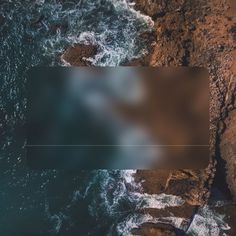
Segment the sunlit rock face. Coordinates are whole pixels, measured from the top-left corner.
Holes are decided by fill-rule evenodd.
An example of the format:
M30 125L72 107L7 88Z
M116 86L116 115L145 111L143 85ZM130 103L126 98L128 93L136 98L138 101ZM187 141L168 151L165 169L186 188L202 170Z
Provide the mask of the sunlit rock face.
M157 33L156 43L150 53L147 57L135 62L135 64L144 64L154 66L167 65L171 66L182 65L200 65L207 68L210 74L210 91L211 95L210 108L210 142L212 162L204 171L192 171L192 174L200 180L199 185L189 199L196 203L197 199L207 199L211 195L214 200L220 198L232 200L235 190L234 184L235 180L234 173L234 135L234 112L235 108L234 101L234 96L235 86L234 82L235 74L235 45L234 35L235 15L235 4L231 1L224 2L220 0L210 1L190 1L184 3L181 1L155 1L153 4L148 1L136 0L136 8L149 15L154 20ZM148 172L144 173L140 170L140 176L148 180L143 183L144 188L156 192L163 188L169 180L166 173L161 173L157 174ZM177 187L179 178L188 182L189 175L185 175L183 170L176 174L170 171L170 176L180 176L173 181L173 186ZM197 234L212 234L210 233L220 234L218 230L210 227L205 228L201 225ZM220 22L215 28L211 26L221 18ZM233 216L232 212L225 211L226 215ZM233 235L234 229L230 228L229 235ZM152 182L156 183L156 188L152 187ZM155 176L159 176L160 181L156 180ZM207 228L210 231L203 231ZM226 160L226 164L222 159ZM205 184L206 188L202 188Z

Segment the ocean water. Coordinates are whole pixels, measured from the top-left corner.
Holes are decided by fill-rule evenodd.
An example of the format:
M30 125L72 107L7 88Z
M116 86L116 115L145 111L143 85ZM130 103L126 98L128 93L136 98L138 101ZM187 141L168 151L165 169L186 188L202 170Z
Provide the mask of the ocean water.
M130 230L146 222L168 222L181 229L186 225L186 219L171 217L163 219L157 219L152 216L138 213L141 208L164 208L168 206L176 206L184 204L184 200L176 196L168 195L150 195L143 192L140 184L134 181L135 170L118 171L96 170L88 172L70 172L54 170L32 171L27 167L25 157L25 133L24 129L26 106L26 72L30 67L39 65L52 66L56 65L67 66L59 60L61 54L66 47L75 43L96 44L99 49L97 54L92 58L87 58L94 66L116 66L146 53L146 43L138 36L143 32L152 30L153 23L150 18L133 9L133 4L127 0L79 0L75 1L45 0L1 0L0 5L0 69L1 73L0 90L0 235L8 236L67 235L99 235L131 235ZM191 235L201 228L202 235L222 235L221 233L229 228L224 222L222 217L216 217L213 213L207 215L211 221L206 225L201 217L208 212L203 210L194 219L187 232ZM212 225L213 231L208 230Z

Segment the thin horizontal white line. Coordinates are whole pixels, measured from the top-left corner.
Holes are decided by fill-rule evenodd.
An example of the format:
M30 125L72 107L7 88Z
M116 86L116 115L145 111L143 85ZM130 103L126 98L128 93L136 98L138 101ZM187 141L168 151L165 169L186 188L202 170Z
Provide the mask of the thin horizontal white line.
M24 145L27 147L140 147L138 146L143 147L209 147L209 145L205 145L203 144L201 145Z

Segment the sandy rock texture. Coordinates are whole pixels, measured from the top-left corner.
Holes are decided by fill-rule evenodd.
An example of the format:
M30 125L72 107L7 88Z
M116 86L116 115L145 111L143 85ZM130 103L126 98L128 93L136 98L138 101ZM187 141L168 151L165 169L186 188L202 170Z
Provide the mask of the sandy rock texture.
M156 177L161 180L156 186L162 185L161 190L170 193L176 192L185 198L188 203L193 204L202 204L208 199L210 187L213 183L216 171L223 175L224 163L222 159L226 161L226 180L230 189L232 194L235 195L234 185L235 165L233 165L235 156L235 106L234 102L235 86L235 67L234 63L235 55L236 24L235 23L234 10L232 2L223 0L213 0L209 1L201 0L197 1L189 0L171 1L159 0L154 1L146 0L136 0L136 9L152 17L155 23L156 34L157 36L150 53L139 61L135 60L131 65L162 66L198 66L207 68L209 72L209 82L211 99L210 104L210 138L211 156L210 163L207 169L198 171L190 170L186 170L170 171L168 177L160 171L152 174L145 174L140 171L140 177L146 175L146 182L143 187L147 189L153 189L152 183ZM158 186L156 191L160 190ZM162 178L158 178L161 174Z
M157 37L149 54L140 60L136 60L130 64L152 66L198 66L207 68L209 72L210 104L210 146L211 154L209 166L203 170L179 170L169 171L159 170L151 172L149 171L138 171L138 179L143 181L143 188L150 193L164 193L180 195L190 205L201 205L207 203L211 193L212 187L217 187L230 198L236 199L236 97L235 54L236 44L236 5L234 1L220 0L204 1L206 0L192 1L158 0L154 1L146 0L136 0L136 9L140 10L151 17L155 22L156 33ZM218 209L229 216L231 229L228 235L234 235L235 231L234 225L232 221L234 205L229 206ZM179 212L185 212L190 206L179 208ZM145 231L146 226L140 227ZM164 233L159 235L168 235L168 233ZM148 235L156 235L154 232ZM145 235L145 232L140 235Z

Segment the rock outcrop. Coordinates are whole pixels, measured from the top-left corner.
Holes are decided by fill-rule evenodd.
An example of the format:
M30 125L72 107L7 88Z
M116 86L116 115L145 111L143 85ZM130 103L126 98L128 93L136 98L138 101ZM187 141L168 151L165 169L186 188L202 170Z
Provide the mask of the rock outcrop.
M147 55L149 60L140 59L140 66L145 60L145 65L150 66L199 66L207 68L209 72L210 92L211 97L210 106L210 135L211 157L210 163L207 169L198 171L188 170L170 171L168 176L165 172L166 179L160 178L159 182L156 186L162 185L162 191L170 193L176 192L182 196L191 204L203 204L208 199L210 191L210 187L213 182L214 174L217 168L223 168L219 166L215 166L216 160L222 158L219 152L219 147L227 146L222 152L224 160L231 159L226 166L227 170L227 182L231 187L235 181L229 180L233 175L233 163L235 147L234 138L235 137L233 111L231 111L225 122L225 113L227 113L228 107L225 100L232 100L232 92L235 88L235 84L233 85L234 76L235 72L232 68L235 57L234 48L235 50L235 20L230 11L232 4L228 1L218 0L204 1L180 1L170 0L172 1L159 0L151 2L147 0L136 0L136 9L140 10L144 13L152 17L155 22L155 26L157 37L155 43L149 55ZM157 177L161 174L155 173L146 175L146 184L144 184L145 191L152 187L145 187ZM222 125L226 126L224 135L221 130ZM230 154L231 158L225 157L227 150ZM231 109L234 109L234 105L230 105ZM139 65L136 59L134 64ZM220 146L217 140L220 139ZM140 174L143 178L144 173Z
M144 223L141 227L133 229L132 232L135 236L136 235L151 236L149 235L157 236L176 236L177 234L174 227L167 224L163 224L159 223L158 224L148 223Z
M189 205L201 205L207 203L210 195L212 186L218 188L224 195L229 193L236 199L236 108L236 90L235 63L236 33L235 7L232 1L219 0L181 1L169 0L171 1L159 0L150 2L149 0L136 0L136 8L148 15L155 21L155 26L157 37L155 43L150 52L145 59L135 60L135 65L158 66L199 66L207 68L209 72L210 99L210 146L211 154L209 166L203 170L173 170L166 171L162 170L152 171L139 171L137 179L142 180L144 191L151 193L167 193L180 195ZM225 213L231 215L229 210ZM230 230L235 231L234 226ZM151 233L148 235L155 235L155 233ZM141 235L145 235L144 231Z
M211 153L208 167L201 170L167 170L145 171L139 170L136 176L136 180L142 183L143 190L148 193L162 193L178 195L183 198L188 206L188 215L195 212L195 207L207 203L210 196L212 186L219 189L225 195L228 191L236 200L236 83L236 66L235 62L236 56L236 20L234 15L235 9L234 2L229 0L186 0L135 0L135 9L139 10L153 19L155 23L154 27L155 31L152 35L149 53L144 57L127 63L126 65L139 66L198 66L207 68L209 72L210 102L210 149ZM83 57L90 57L96 53L96 46L79 45L68 48L61 58L73 65L90 65ZM175 235L175 230L171 227L164 228L160 225L148 225L146 224L138 229L133 230L140 235ZM148 213L156 214L154 209L147 209Z
M75 45L68 47L65 51L61 56L61 60L65 63L67 63L72 66L90 66L91 64L91 62L87 60L89 57L93 57L97 52L97 47L94 45L75 44Z

